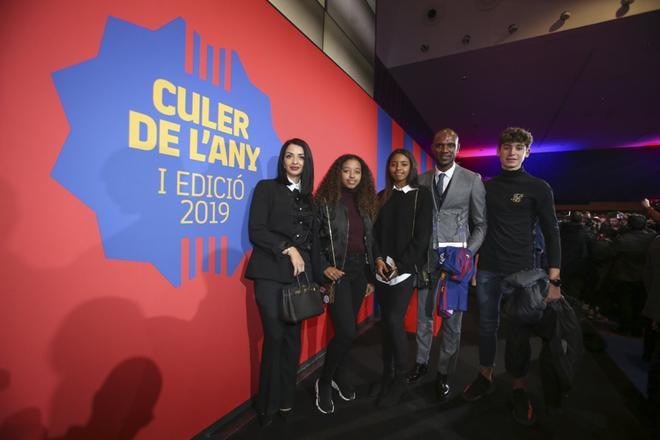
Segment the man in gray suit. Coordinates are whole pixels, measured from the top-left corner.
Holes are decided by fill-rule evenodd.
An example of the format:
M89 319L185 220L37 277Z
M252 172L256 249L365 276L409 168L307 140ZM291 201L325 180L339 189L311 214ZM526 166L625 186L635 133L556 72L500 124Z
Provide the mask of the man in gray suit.
M433 312L437 302L435 288L441 274L437 268L438 260L436 249L440 247L466 247L475 255L482 243L486 232L485 188L479 175L456 164L455 159L460 147L458 136L454 130L446 128L436 133L430 149L435 161L435 168L419 176L419 184L429 188L434 196L433 232L429 249L426 269L431 273L430 287L418 289L417 350L416 366L407 379L409 383L414 383L428 372L429 357L433 338ZM436 391L439 400L443 400L451 393L447 378L455 369L459 351L462 316L462 311L455 311L452 316L443 320L440 336L440 351L437 368Z

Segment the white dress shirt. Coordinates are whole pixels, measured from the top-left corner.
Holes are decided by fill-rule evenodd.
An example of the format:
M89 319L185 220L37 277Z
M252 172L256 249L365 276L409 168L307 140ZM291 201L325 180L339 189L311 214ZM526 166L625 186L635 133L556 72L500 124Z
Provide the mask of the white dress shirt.
M447 187L448 186L451 179L456 168L456 163L454 162L450 168L446 171L441 171L437 169L437 166L435 169L434 184L437 185L439 175L442 173L446 174L445 175L445 179L444 177L442 192L446 191Z
M291 191L293 191L297 189L299 191L301 191L301 187L300 180L297 182L293 182L287 175L287 180L291 183L286 187Z

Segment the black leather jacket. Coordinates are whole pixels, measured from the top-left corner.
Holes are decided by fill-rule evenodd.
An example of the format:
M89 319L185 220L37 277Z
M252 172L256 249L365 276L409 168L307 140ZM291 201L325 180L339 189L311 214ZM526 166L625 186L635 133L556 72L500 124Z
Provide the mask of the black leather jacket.
M502 281L502 285L504 296L508 298L504 306L505 313L510 317L513 317L525 323L532 324L539 322L543 316L543 313L546 307L545 298L547 296L549 287L548 274L542 269L533 269L516 272L510 275Z
M333 205L328 205L321 202L317 208L318 219L316 223L318 227L314 239L316 249L313 253L313 257L316 275L316 279L320 280L324 279L323 272L327 267L334 266L333 259L333 247L336 266L340 270L344 267L348 248L348 237L350 225L346 206L340 201ZM371 274L375 273L375 269L372 250L373 242L373 220L361 213L364 226L365 261L369 266ZM332 241L330 237L329 223L331 227Z

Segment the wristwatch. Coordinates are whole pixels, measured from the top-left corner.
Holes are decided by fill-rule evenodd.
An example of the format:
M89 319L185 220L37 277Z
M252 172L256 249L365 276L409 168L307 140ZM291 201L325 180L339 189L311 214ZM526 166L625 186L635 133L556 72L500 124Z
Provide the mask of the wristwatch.
M557 279L549 279L549 283L557 287L561 287L562 286L562 282L560 278L555 278Z

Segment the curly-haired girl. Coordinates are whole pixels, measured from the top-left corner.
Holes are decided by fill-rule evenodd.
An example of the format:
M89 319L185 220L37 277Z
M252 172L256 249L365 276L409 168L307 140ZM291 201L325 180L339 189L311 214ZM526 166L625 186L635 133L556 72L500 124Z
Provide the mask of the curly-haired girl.
M346 401L354 400L357 396L348 376L347 356L356 333L356 318L364 297L374 289L372 283L374 268L372 249L372 226L376 211L376 200L372 174L364 160L356 155L348 154L336 159L324 177L316 193L320 229L318 239L319 244L314 254L318 279L323 279L334 284L335 301L328 306L336 333L328 346L323 370L316 384L316 408L325 415L334 412L332 389L336 390L340 398Z

